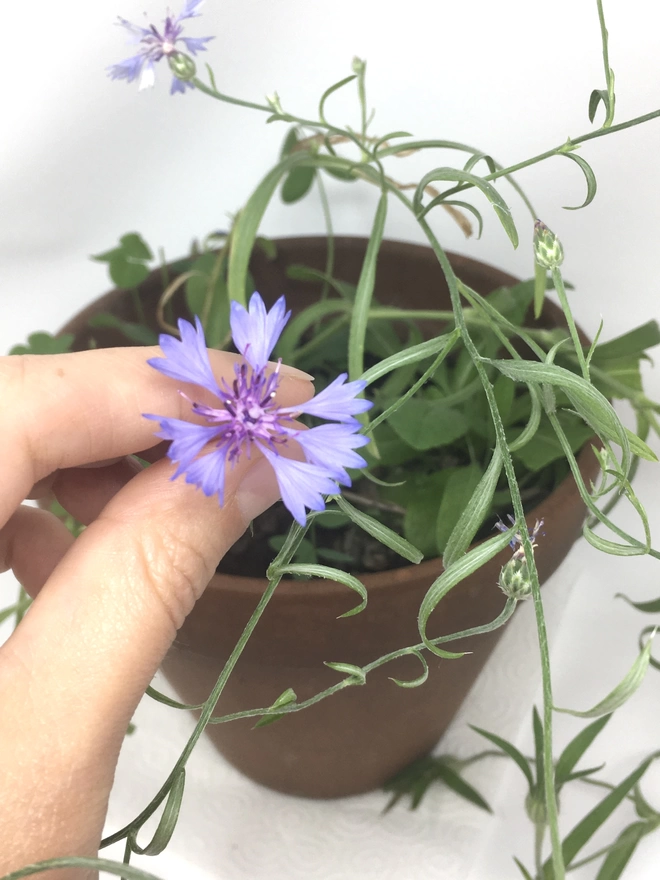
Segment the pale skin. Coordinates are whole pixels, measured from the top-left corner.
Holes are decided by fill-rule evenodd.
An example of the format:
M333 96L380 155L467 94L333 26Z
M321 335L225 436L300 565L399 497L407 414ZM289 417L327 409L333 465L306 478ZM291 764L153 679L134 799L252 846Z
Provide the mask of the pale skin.
M119 750L132 715L180 626L211 577L219 560L255 517L279 498L278 488L270 466L258 455L227 471L224 507L181 479L170 481L174 469L155 434L156 424L141 417L143 412L188 419L191 405L177 391L178 387L198 401L213 403L208 393L165 377L145 364L159 349L129 348L58 355L0 357L0 572L10 568L36 602L0 652L0 875L43 859L70 855L93 856L97 853ZM21 504L27 497L43 497L51 491L68 511L89 527L75 541L62 523L49 512ZM306 375L284 367L277 399L284 406L310 399L314 390ZM210 351L215 376L232 381L235 355ZM92 876L84 872L64 869L39 876L68 880ZM156 462L144 471L131 456L137 453Z

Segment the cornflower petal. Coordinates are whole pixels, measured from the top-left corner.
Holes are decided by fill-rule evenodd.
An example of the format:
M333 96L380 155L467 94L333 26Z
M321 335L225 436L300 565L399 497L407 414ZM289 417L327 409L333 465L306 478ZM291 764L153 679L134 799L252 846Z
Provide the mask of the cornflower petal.
M147 60L142 70L138 89L139 91L153 87L155 80L155 70L153 62Z
M325 502L322 496L340 492L337 484L330 478L330 474L323 468L313 464L285 458L263 446L260 446L261 451L273 467L284 504L299 524L304 526L306 519L306 508L319 511L325 509Z
M322 391L310 400L298 406L285 409L282 411L301 413L355 425L357 421L352 417L356 414L364 412L372 407L372 402L362 398L354 397L366 387L366 382L359 380L345 383L348 373L342 373Z
M261 297L256 291L251 296L247 310L235 300L231 302L230 323L234 345L254 370L261 370L265 366L276 343L292 312L286 310L285 298L281 296L268 312Z
M194 485L202 490L206 496L218 495L219 506L223 506L224 500L225 472L226 458L225 451L221 446L217 449L193 461L186 469L186 482Z
M152 33L150 30L134 24L119 16L118 19L118 24L126 29L130 33L133 38L133 42L140 42L144 36L148 36Z
M194 89L194 85L190 82L186 81L183 81L174 76L173 77L170 89L170 94L185 93L188 88Z
M145 418L159 422L160 431L155 436L172 442L168 450L168 457L174 462L179 464L172 479L176 478L187 469L195 457L202 451L204 447L218 437L222 430L217 426L202 425L174 418L168 418L150 414L144 414Z
M210 364L202 325L199 318L195 316L195 327L183 318L178 323L181 340L163 333L159 338L159 344L166 358L150 358L147 363L168 377L200 385L219 397L223 397L213 373Z
M141 73L145 61L145 57L141 55L136 55L125 59L117 64L113 65L108 68L109 76L113 79L125 79L130 83L136 80Z
M207 47L204 44L215 38L212 36L210 37L197 38L185 37L181 37L180 39L185 45L189 52L194 55L199 51L205 51Z
M199 16L199 14L196 10L203 4L204 0L186 0L186 2L183 10L177 17L177 22L185 19Z
M343 424L325 424L306 430L299 431L294 435L296 441L304 451L306 459L312 463L323 467L331 474L332 478L347 486L351 486L351 480L345 468L361 468L366 466L368 462L353 450L366 445L371 441L365 435L355 433L354 426Z

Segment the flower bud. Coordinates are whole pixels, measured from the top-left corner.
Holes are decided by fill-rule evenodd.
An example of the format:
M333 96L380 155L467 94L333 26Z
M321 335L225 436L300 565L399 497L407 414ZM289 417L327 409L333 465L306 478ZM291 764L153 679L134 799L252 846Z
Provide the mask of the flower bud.
M500 573L498 584L507 597L522 600L530 597L532 589L527 562L524 556L515 554L503 567Z
M552 270L557 268L562 264L564 256L563 252L563 248L557 236L541 221L537 220L534 226L534 236L533 240L535 257L537 263L544 268Z
M184 82L192 80L196 74L196 66L192 58L182 53L177 53L169 55L168 60L170 68L175 77Z
M525 809L529 819L535 825L545 826L547 822L546 806L544 800L535 789L528 793L525 799Z
M284 114L280 98L277 92L273 92L272 94L266 95L266 101L271 109L276 113L280 114Z
M352 67L353 73L358 75L363 74L366 68L366 61L363 60L356 56L352 60Z

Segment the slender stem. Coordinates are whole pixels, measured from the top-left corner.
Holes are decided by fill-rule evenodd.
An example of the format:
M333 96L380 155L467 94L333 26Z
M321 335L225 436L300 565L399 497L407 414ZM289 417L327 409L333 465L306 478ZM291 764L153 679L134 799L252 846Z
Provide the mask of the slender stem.
M276 709L268 707L243 711L224 716L211 717L210 723L215 724L228 723L235 720L273 714L283 715L297 712L307 708L348 687L361 684L369 673L397 659L410 655L417 655L429 647L424 642L393 651L362 667L360 676L352 675L301 702L291 703ZM491 622L430 640L432 645L439 645L490 632L504 625L514 613L518 601L508 597L501 613ZM471 763L468 758L464 764Z
M568 299L560 270L557 268L552 268L552 276L555 289L559 297L560 303L566 319L584 379L589 382L589 367L586 361L582 345L572 313Z
M542 877L543 855L543 844L545 836L545 829L546 827L544 822L535 822L534 853L535 868L538 878Z
M330 288L330 279L334 272L335 240L331 213L325 185L321 174L317 174L316 177L326 230L327 252L326 259L325 276L320 296L321 301L326 299Z
M482 381L490 409L496 436L496 442L502 455L504 469L508 480L516 522L520 525L522 544L529 570L536 621L542 674L544 735L543 742L546 809L552 845L552 862L555 880L563 880L565 873L558 823L558 812L554 782L554 773L552 739L552 720L553 702L548 640L539 581L532 544L527 530L524 526L525 516L512 458L507 445L506 436L493 390L480 355L470 336L462 314L462 306L456 278L446 255L424 218L417 220L425 233L439 261L448 285L457 324L466 348ZM409 200L405 199L410 209L414 210Z
M186 764L195 746L205 729L226 683L249 639L281 579L281 575L275 575L269 582L246 626L224 667L211 693L205 703L195 728L168 777L148 806L131 822L123 828L101 841L102 848L125 838L132 830L139 830L165 799L182 769Z
M602 0L597 0L598 11L602 43L602 52L609 103L606 109L606 117L602 128L610 128L614 119L615 103L613 73L610 67L609 60L608 37L608 33L605 22Z

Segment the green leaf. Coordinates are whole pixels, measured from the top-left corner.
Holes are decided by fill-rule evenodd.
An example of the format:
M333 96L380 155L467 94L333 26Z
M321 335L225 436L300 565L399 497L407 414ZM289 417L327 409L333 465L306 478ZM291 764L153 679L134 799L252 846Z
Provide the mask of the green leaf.
M646 822L635 822L624 829L614 841L596 876L596 880L618 880L621 876L641 839L654 828Z
M433 557L437 555L436 542L436 523L442 497L450 476L449 468L435 473L429 474L423 473L419 479L410 479L399 495L406 507L406 512L403 523L404 536L423 552L426 557Z
M568 210L576 210L588 206L593 200L596 194L597 188L597 182L593 170L587 161L579 155L573 152L563 152L559 154L565 156L575 162L580 167L584 174L587 185L587 193L584 201L581 205L575 206L563 206Z
M577 717L594 718L610 713L625 703L640 686L648 669L653 639L653 634L648 640L628 672L616 688L594 707L586 711L579 711L555 707L555 711L573 715Z
M433 582L421 603L418 618L418 627L423 642L431 652L446 658L452 658L463 655L449 654L431 644L426 634L426 629L430 615L445 595L459 583L483 565L508 545L510 537L507 533L502 533L479 544L458 559Z
M644 324L613 339L598 345L594 352L593 359L594 363L599 363L609 359L616 359L634 355L639 355L647 349L660 344L660 326L656 320L650 320Z
M441 400L433 400L416 398L408 401L390 416L388 423L401 438L414 449L422 451L449 445L465 434L468 429L468 423L461 412L448 406Z
M124 863L105 859L73 856L55 858L44 860L5 875L1 880L23 880L23 878L37 874L42 874L52 869L77 868L96 873L101 871L128 880L163 880L151 873ZM87 876L93 876L90 872Z
M429 669L427 661L421 652L417 650L413 650L411 654L417 657L422 665L423 671L419 677L413 680L405 681L390 677L390 680L402 688L412 688L420 686L427 681L429 673Z
M602 101L604 106L606 115L609 115L609 96L607 90L594 89L590 96L588 110L589 120L593 123L600 102Z
M656 599L642 602L635 602L624 594L620 593L615 594L615 598L622 598L627 602L638 610L645 613L660 613L660 597Z
M423 554L411 544L391 529L354 507L341 496L337 496L335 500L340 509L358 526L410 562L417 564L423 559Z
M568 370L554 364L540 363L523 360L489 360L503 374L517 381L540 384L549 384L561 388L567 395L575 408L590 426L603 438L618 443L623 449L623 472L627 473L630 466L630 445L625 429L608 400L587 381Z
M129 340L139 345L149 346L158 344L158 334L149 328L142 324L125 321L109 313L100 313L89 319L88 326L93 327L107 327L115 329L122 333Z
M564 454L561 444L548 420L543 418L534 436L534 441L514 451L514 458L520 461L532 472L536 472L544 468L553 461L563 458ZM577 452L593 434L593 430L580 419L576 418L573 414L565 412L559 412L558 417L573 452ZM516 436L518 432L509 430L506 435Z
M542 723L536 706L534 706L532 716L535 751L536 784L534 788L537 796L542 803L545 802L544 752L543 733Z
M528 783L530 791L534 788L534 780L531 768L529 763L519 750L511 743L495 734L489 732L473 725L469 725L473 730L490 741L499 748L512 759L523 773Z
M361 378L368 385L381 378L388 373L406 366L413 365L438 353L448 346L452 345L461 333L457 330L449 334L440 336L428 341L411 346L384 359L363 373Z
M37 332L32 334L28 338L27 345L17 345L12 348L9 353L11 355L21 355L25 354L36 355L55 354L68 352L74 340L74 334L65 334L54 336L46 332Z
M139 829L130 831L128 837L132 851L140 855L154 856L160 854L169 844L177 822L185 786L185 768L181 769L174 779L168 795L162 815L155 833L150 843L143 847L139 846L137 842L137 834Z
M657 456L645 442L629 429L625 428L626 433L632 453L640 458L655 462L659 461L658 460Z
M129 289L137 287L148 277L150 270L148 266L142 263L129 261L120 256L118 256L109 262L109 273L112 280L117 287L121 289Z
M313 564L317 562L316 549L311 541L306 538L302 538L298 544L293 557L298 563L305 564ZM268 544L270 548L279 553L286 542L286 535L273 535L268 540Z
M539 263L535 262L534 295L534 318L537 319L540 317L542 311L545 298L547 275L547 269L541 266Z
M288 688L279 696L269 708L271 710L276 710L296 702L297 696L295 692L292 688ZM252 729L256 729L267 726L283 717L285 713L278 713L276 714L270 714L262 716L256 723Z
M138 233L127 233L120 238L120 248L121 252L126 259L146 262L153 259L153 254L150 248Z
M502 458L499 448L495 448L488 467L476 487L471 497L460 514L446 542L443 558L443 564L446 570L468 549L490 508L502 468Z
M357 74L353 74L335 83L325 90L319 102L318 114L321 121L327 124L327 121L324 116L325 104L329 96L344 86L357 78Z
M197 258L190 269L193 273L186 283L185 292L187 305L193 315L199 316L203 324L207 346L211 348L220 348L225 344L230 332L230 303L224 269L218 262L225 260L223 253L206 252Z
M364 371L364 349L370 308L375 284L377 259L383 235L387 209L387 194L384 190L380 197L371 233L363 261L355 296L354 306L350 322L348 357L349 377L352 381L358 379Z
M441 764L437 770L438 777L453 791L471 803L487 812L492 813L492 809L478 791L469 784L453 769L445 764Z
M435 525L435 535L436 551L439 556L444 553L448 540L474 492L484 475L480 467L475 464L463 467L450 469L446 485L441 498Z
M233 228L228 273L228 298L246 306L245 283L249 263L258 229L266 209L282 177L295 167L310 162L309 154L304 151L297 151L283 158L261 181L237 217Z
M301 199L308 193L314 182L316 170L312 165L296 168L289 172L282 185L281 194L282 201L289 205Z
M564 863L569 866L578 853L626 797L646 771L656 756L655 754L648 758L634 771L604 797L602 801L585 816L573 829L563 841L562 848ZM543 874L544 880L554 880L554 871L549 860L543 866Z
M517 857L513 857L516 865L520 871L524 879L525 880L535 880L527 869Z
M294 149L298 142L298 129L296 125L288 130L281 148L280 157L282 159L289 155Z
M351 678L355 679L357 683L362 685L366 683L366 676L361 668L352 664L337 662L331 662L325 661L324 665Z
M290 564L279 568L279 572L300 575L310 578L317 577L343 584L358 593L362 600L359 605L341 615L340 618L352 616L362 611L367 606L367 590L359 579L347 572L326 566L315 564Z
M571 775L574 768L592 742L609 721L611 717L611 713L602 716L579 732L563 750L556 765L555 774L557 792Z
M497 189L490 183L482 178L467 171L446 167L441 167L433 170L424 175L419 183L413 198L413 205L419 219L423 218L430 210L444 200L444 193L433 199L426 206L422 208L422 199L426 186L435 181L454 181L460 183L469 183L477 187L486 197L492 205L514 247L518 246L518 234L509 208Z

